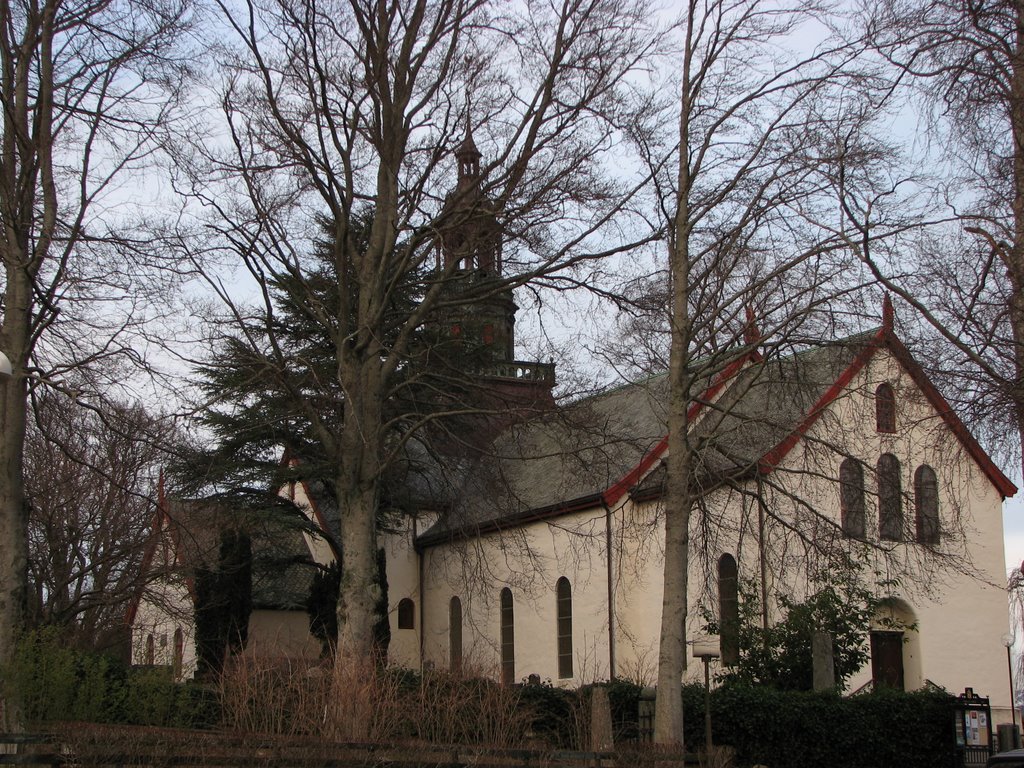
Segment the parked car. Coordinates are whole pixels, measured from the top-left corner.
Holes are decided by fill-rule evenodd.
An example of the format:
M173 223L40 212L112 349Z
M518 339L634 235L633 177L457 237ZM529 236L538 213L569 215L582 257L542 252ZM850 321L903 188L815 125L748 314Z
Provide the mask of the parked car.
M1024 749L1016 749L992 755L987 761L986 766L998 766L1001 768L1024 768Z

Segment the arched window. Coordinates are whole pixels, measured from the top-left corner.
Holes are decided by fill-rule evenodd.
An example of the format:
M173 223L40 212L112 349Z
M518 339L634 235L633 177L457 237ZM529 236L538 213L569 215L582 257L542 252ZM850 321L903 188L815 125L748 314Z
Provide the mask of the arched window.
M568 578L562 577L556 582L557 605L557 642L558 664L558 677L563 679L573 677L573 648L572 625L572 605L571 586Z
M892 433L896 432L896 407L894 391L889 384L883 383L877 387L875 394L876 420L876 428L878 432Z
M184 647L184 637L182 627L177 627L174 633L174 642L172 668L173 676L175 680L179 680L182 674Z
M845 535L855 538L864 538L866 525L864 477L863 468L860 462L851 458L847 458L840 465L840 485L841 519L842 529Z
M879 515L879 535L881 540L899 541L904 538L904 525L901 492L900 463L893 454L883 454L878 461L877 468Z
M720 557L718 565L719 622L721 662L724 666L732 666L739 663L739 616L738 593L738 567L734 557L727 553Z
M513 597L509 588L502 588L500 595L500 632L501 670L502 682L506 684L514 684L515 678L514 623Z
M938 544L940 540L940 533L938 507L938 495L937 478L933 469L927 465L921 465L916 470L914 480L915 513L916 521L916 539L919 543L928 544Z
M145 664L151 666L155 664L155 639L153 634L148 634L146 640L145 660Z
M415 628L415 603L409 598L404 598L399 601L397 608L397 619L398 629L408 629L410 630Z
M459 597L455 596L451 598L449 609L449 636L450 670L456 673L461 672L463 651L462 642L462 612L461 601Z

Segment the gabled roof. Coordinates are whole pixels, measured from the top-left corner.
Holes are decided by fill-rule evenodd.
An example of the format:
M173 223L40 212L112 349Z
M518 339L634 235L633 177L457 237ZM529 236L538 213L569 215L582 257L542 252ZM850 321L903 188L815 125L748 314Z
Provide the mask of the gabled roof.
M661 462L667 449L668 376L660 375L604 393L541 419L514 426L498 438L491 453L470 470L454 501L452 512L419 538L419 544L428 546L464 536L509 528L577 510L614 506L627 492L640 496L660 493L665 471ZM774 472L880 349L888 350L922 391L929 402L1004 499L1017 490L983 450L893 332L891 306L886 305L882 327L833 342L815 345L790 355L763 360L753 354L742 354L713 376L707 377L690 409L694 439L705 443L698 455L697 482Z
M615 504L664 453L669 382L665 373L643 381L623 386L508 428L496 440L484 457L465 470L447 515L417 540L423 546L458 537L512 526L574 510ZM695 388L701 393L690 407L690 419L694 419L723 389L728 380L757 353L752 350L719 364L721 369L707 372Z
M822 394L793 431L762 458L760 468L762 472L770 472L782 461L849 383L870 361L879 350L887 349L920 389L928 401L1003 498L1012 497L1018 489L995 464L973 436L894 332L891 305L886 297L886 309L883 315L883 324L861 348L828 389Z
M152 537L145 553L141 567L147 582L154 576L183 579L192 600L195 601L194 576L199 568L215 568L218 564L222 532L229 529L244 530L250 539L252 555L252 603L254 608L294 610L304 609L309 595L311 580L316 569L302 535L303 528L294 517L272 513L258 515L234 509L216 502L174 499L165 496L162 478L157 508L154 516ZM165 571L153 561L162 547L167 547L174 558ZM126 622L133 625L143 595L140 591L127 612Z

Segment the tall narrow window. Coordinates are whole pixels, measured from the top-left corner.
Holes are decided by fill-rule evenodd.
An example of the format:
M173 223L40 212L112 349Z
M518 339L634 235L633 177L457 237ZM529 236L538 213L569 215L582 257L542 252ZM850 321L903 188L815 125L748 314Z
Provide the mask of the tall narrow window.
M173 678L178 681L181 678L183 666L184 642L183 628L179 627L175 629L174 638L174 642L172 668Z
M153 634L148 634L146 640L145 660L145 664L151 666L155 664L155 639Z
M937 478L933 469L927 465L921 465L916 470L914 480L915 513L916 519L916 539L919 543L928 544L938 544L940 540L940 533L938 507L938 495Z
M864 479L863 468L860 462L851 458L846 458L840 466L840 485L841 519L842 529L845 535L855 538L864 538L866 524Z
M450 670L455 673L461 672L463 651L462 642L462 610L460 598L456 596L451 598L449 609L449 636Z
M739 616L738 593L738 567L734 557L727 553L720 557L718 565L719 622L721 663L725 666L733 666L739 663Z
M558 676L563 679L573 677L573 648L572 625L572 605L571 586L568 578L562 577L556 582L557 605L557 641L558 663Z
M904 538L904 525L901 492L900 465L898 459L891 454L883 454L878 461L877 468L879 515L879 535L882 540L899 541Z
M878 432L892 433L896 432L896 407L894 391L889 384L883 383L877 387L875 394L876 418L876 428Z
M397 621L398 629L415 629L415 603L409 598L404 598L398 602L397 611Z
M513 597L509 588L503 588L500 594L500 628L501 668L502 682L506 684L514 684L515 678L514 623Z

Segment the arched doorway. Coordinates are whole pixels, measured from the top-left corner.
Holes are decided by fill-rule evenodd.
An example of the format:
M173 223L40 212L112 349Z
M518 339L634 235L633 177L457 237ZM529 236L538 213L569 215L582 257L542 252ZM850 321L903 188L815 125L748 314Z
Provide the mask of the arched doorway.
M911 606L902 599L893 597L883 600L871 623L870 632L870 646L872 683L875 688L884 687L910 691L920 688L923 684L919 634L916 628L917 618Z

